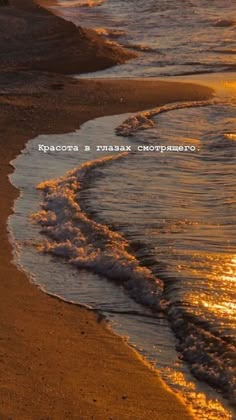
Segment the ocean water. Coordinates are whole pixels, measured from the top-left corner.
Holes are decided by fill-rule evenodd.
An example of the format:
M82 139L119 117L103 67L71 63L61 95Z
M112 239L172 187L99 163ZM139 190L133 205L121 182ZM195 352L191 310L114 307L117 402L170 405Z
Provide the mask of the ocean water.
M95 29L109 41L118 43L134 49L138 54L138 58L105 73L111 77L115 75L146 77L219 72L236 70L235 56L236 52L235 41L236 19L236 8L235 1L229 0L179 0L175 1L169 0L103 0L58 0L58 5L54 8L60 15L76 24L81 25Z
M175 392L180 392L194 412L197 419L234 419L236 395L235 377L236 277L236 91L234 36L236 12L232 2L178 1L108 1L104 2L88 1L58 1L57 13L76 23L95 28L109 40L134 47L140 56L124 65L93 74L92 77L169 77L181 80L188 74L193 74L189 79L217 87L215 97L206 103L178 103L140 113L101 118L88 122L77 132L64 135L40 136L30 141L22 152L12 163L15 168L10 181L21 190L21 196L15 203L15 213L9 220L9 232L15 251L15 263L28 272L31 279L47 292L76 303L84 304L105 314L115 331L127 337L128 341L159 370L162 377ZM55 151L52 147L69 145L71 150ZM41 145L52 148L44 152ZM200 72L212 74L198 76Z

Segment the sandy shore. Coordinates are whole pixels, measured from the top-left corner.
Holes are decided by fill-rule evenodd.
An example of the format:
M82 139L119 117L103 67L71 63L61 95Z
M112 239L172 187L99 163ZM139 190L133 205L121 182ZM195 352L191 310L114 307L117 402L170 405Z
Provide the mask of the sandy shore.
M23 70L28 69L33 70L48 71L66 74L72 74L77 71L82 72L93 71L106 68L118 63L124 63L126 60L135 56L133 52L108 44L93 31L88 29L78 28L70 22L62 20L31 0L10 0L11 7L1 7L0 20L0 37L1 51L0 70Z
M191 84L148 81L109 81L77 80L53 73L32 71L32 66L28 65L29 54L24 51L25 57L24 72L19 63L19 48L24 49L18 38L17 49L12 40L11 60L4 64L3 59L7 54L1 54L0 63L0 154L1 199L0 228L1 233L0 264L0 418L5 419L145 419L186 419L192 416L178 398L168 390L155 372L149 369L121 339L109 331L103 322L98 320L93 312L63 302L48 296L29 282L28 278L11 263L12 251L7 235L6 222L18 193L9 182L8 175L12 170L9 163L20 151L27 140L41 133L55 133L70 132L79 127L81 123L98 116L139 110L178 100L193 100L206 99L213 93L210 89ZM11 1L15 8L1 13L16 16L18 12L24 17L27 12L31 14L31 22L42 19L44 11L33 6L30 0ZM73 71L82 72L84 68L75 52L76 58L73 63ZM4 34L0 33L0 51L4 50L7 31L6 25ZM56 17L58 27L67 32L67 23ZM56 71L49 60L48 68L45 54L43 70ZM93 69L94 56L87 54L88 69ZM65 60L60 73L69 73ZM27 18L24 22L26 34L30 32ZM49 12L44 12L47 20Z

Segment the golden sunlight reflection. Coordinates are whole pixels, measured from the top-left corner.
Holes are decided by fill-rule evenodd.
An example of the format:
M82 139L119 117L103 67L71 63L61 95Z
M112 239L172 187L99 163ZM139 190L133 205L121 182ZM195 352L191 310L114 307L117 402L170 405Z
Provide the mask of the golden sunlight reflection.
M232 415L226 410L225 410L221 403L217 400L208 400L205 394L197 391L194 383L187 381L182 373L169 368L166 369L166 374L171 381L177 389L181 388L187 390L184 394L187 402L194 400L196 402L195 406L196 408L195 413L198 419L204 420L215 420L219 419L232 420Z
M224 136L226 138L233 141L236 141L236 133L225 133Z
M235 293L236 271L236 255L227 256L221 255L216 257L214 256L209 257L205 260L204 267L208 281L208 292L196 293L189 293L187 299L195 306L202 310L215 314L222 322L225 318L236 327L236 304L234 299ZM191 272L196 273L196 268ZM218 282L218 288L215 287Z
M236 90L236 81L234 80L226 80L228 81L224 81L223 83L225 86L225 87L229 88L233 90L233 89Z

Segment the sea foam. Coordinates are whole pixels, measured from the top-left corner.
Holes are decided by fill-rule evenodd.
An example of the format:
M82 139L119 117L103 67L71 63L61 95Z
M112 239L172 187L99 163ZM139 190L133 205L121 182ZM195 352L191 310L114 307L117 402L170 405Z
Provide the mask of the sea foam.
M129 249L129 244L122 234L113 231L107 226L97 223L87 216L82 210L79 203L81 190L86 179L95 168L101 167L115 160L124 158L128 153L123 153L113 156L108 156L85 163L73 170L68 172L65 176L55 180L51 180L40 183L37 188L43 192L42 210L32 215L32 219L41 225L42 231L48 238L36 246L40 251L63 257L76 267L86 269L123 285L128 292L137 302L142 303L156 310L164 309L166 304L161 298L163 286L162 282L154 276L148 268L141 266L136 258Z
M209 99L211 100L184 102L180 102L172 103L141 112L131 116L127 119L120 125L116 129L116 135L125 137L132 136L136 131L140 130L147 129L155 125L154 120L153 122L152 117L162 113L176 110L186 108L207 106L218 103L216 99Z
M40 211L32 215L32 220L40 224L46 239L36 245L40 251L64 258L71 264L79 269L85 269L102 276L123 286L129 295L138 302L156 311L163 310L168 313L168 317L179 341L178 349L180 353L180 357L191 363L191 370L195 376L222 390L232 403L235 403L235 347L209 329L202 326L197 317L190 316L180 303L173 301L172 287L165 288L163 282L153 275L150 269L142 265L132 252L128 240L120 233L111 230L108 226L95 222L82 210L80 194L89 177L93 176L93 171L117 160L125 158L129 153L121 153L86 162L57 179L45 181L39 184L37 188L43 192L43 200Z

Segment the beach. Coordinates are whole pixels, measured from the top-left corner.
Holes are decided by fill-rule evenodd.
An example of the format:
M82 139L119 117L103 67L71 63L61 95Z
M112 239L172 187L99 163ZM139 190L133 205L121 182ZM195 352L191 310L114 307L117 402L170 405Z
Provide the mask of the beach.
M5 54L0 66L0 119L1 140L0 144L1 198L0 228L2 233L0 283L2 301L0 308L0 417L18 419L44 418L57 419L63 418L82 419L147 419L189 419L192 415L179 398L164 385L157 372L149 368L126 343L107 328L105 322L92 311L48 296L30 282L27 276L12 263L12 251L6 227L7 220L18 192L9 182L8 176L12 169L9 162L19 154L26 142L40 134L67 133L79 128L82 123L99 116L139 111L172 102L209 99L213 93L211 89L193 84L158 81L128 80L78 80L64 75L105 68L132 57L132 53L115 48L112 52L94 33L84 30L86 45L80 45L76 28L71 24L34 5L30 0L10 1L11 6L1 9L1 18L12 16L19 22L19 34L24 29L25 37L12 38L12 31L6 24L0 38L0 48L4 50L6 39L11 38L11 55ZM29 25L38 22L38 28L49 25L53 27L55 20L55 31L46 36L45 28L35 32L35 41L40 47L32 56L33 40L26 49L25 42L33 28ZM55 45L55 38L60 44L60 50ZM57 51L56 56L51 56L52 49ZM43 46L47 45L46 51L41 43L44 36ZM98 58L94 52L99 50ZM21 26L25 16L24 26Z

